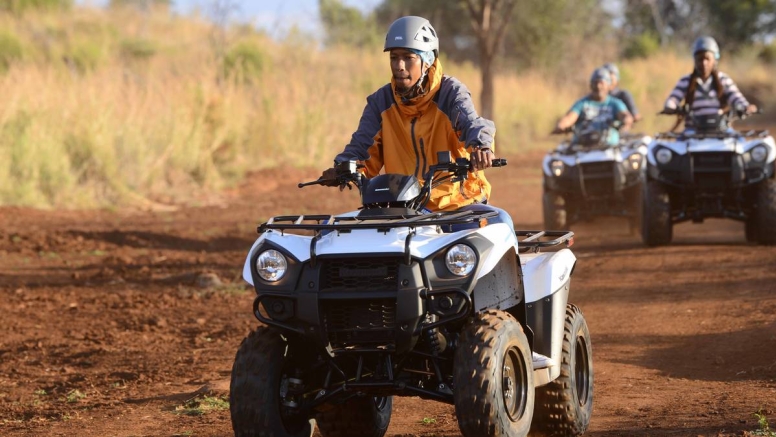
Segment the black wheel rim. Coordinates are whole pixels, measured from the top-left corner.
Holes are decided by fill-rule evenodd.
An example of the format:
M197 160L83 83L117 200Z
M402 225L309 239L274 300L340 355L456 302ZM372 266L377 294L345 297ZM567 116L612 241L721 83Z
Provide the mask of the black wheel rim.
M527 375L527 368L526 363L519 349L513 346L505 353L502 374L502 396L505 408L509 417L513 421L517 421L521 419L525 413L528 398Z
M587 404L589 400L590 390L590 376L589 356L586 338L581 329L576 336L576 340L574 366L574 370L575 384L579 405L583 406Z

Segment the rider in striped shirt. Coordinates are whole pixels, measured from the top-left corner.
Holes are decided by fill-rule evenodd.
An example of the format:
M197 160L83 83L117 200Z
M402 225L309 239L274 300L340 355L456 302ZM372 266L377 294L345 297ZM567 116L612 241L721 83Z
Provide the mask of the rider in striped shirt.
M695 67L692 73L684 76L680 79L664 104L666 110L674 111L681 107L685 107L697 116L703 116L717 114L729 110L734 111L740 115L750 114L757 111L756 106L749 103L729 76L717 70L717 66L720 55L719 47L716 41L710 37L699 37L693 45L693 54L695 62ZM685 128L693 128L691 117L686 117L685 122Z

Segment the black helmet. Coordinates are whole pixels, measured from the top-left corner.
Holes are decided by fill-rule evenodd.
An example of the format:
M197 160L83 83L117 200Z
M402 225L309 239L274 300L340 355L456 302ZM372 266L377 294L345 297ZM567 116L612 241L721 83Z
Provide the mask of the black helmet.
M414 49L423 52L432 51L438 57L439 45L437 34L435 30L427 19L416 16L407 16L395 20L390 26L386 35L384 47L384 51L388 51L394 48Z
M712 52L717 60L720 58L720 50L718 44L714 38L708 36L704 36L696 39L693 44L692 51L693 57L699 52L703 52L707 51Z

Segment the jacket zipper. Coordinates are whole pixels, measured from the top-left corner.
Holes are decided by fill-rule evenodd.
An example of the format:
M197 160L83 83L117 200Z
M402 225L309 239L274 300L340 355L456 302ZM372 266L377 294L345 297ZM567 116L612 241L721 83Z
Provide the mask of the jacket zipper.
M417 118L416 117L411 120L411 135L413 147L415 153L416 159L416 163L414 175L420 179L424 175L418 175L418 173L420 162L420 158L418 148L416 143L415 134L415 125Z
M424 142L422 138L419 138L420 149L423 161L422 172L423 170L422 176L425 178L426 173L427 169L427 158L424 147Z

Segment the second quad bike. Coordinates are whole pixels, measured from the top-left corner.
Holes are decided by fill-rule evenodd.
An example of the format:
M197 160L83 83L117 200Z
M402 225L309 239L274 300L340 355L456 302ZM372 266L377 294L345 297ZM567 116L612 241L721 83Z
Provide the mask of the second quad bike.
M652 138L643 134L621 134L619 143L613 146L606 143L606 130L601 131L582 127L575 131L573 139L561 143L544 157L542 166L543 174L543 203L544 225L545 229L566 229L574 223L600 216L616 216L628 218L631 230L637 232L641 215L641 198L647 147ZM573 131L564 131L556 133L568 133Z
M490 210L421 213L433 187L443 183L459 183L471 168L467 159L452 160L443 152L421 183L413 176L386 174L366 180L355 161L337 165L338 183L360 189L363 208L341 215L279 215L258 226L259 236L248 253L242 277L256 289L253 313L262 324L244 339L236 355L232 371L230 409L235 436L309 437L316 422L322 436L383 437L391 419L393 396L413 396L454 405L461 432L465 437L524 437L532 430L551 435L573 436L582 434L589 425L593 400L593 363L591 337L582 310L569 302L570 282L577 260L568 247L573 241L573 232L515 231L506 223L489 223L498 213Z
M647 170L643 202L642 239L649 246L667 245L672 241L674 224L687 221L701 223L708 218L727 218L745 222L745 240L762 244L776 244L776 183L775 175L776 149L773 137L766 131L737 131L732 128L732 122L738 117L732 112L699 116L687 111L660 113L693 119L692 128L679 133L669 132L659 134L649 145Z

